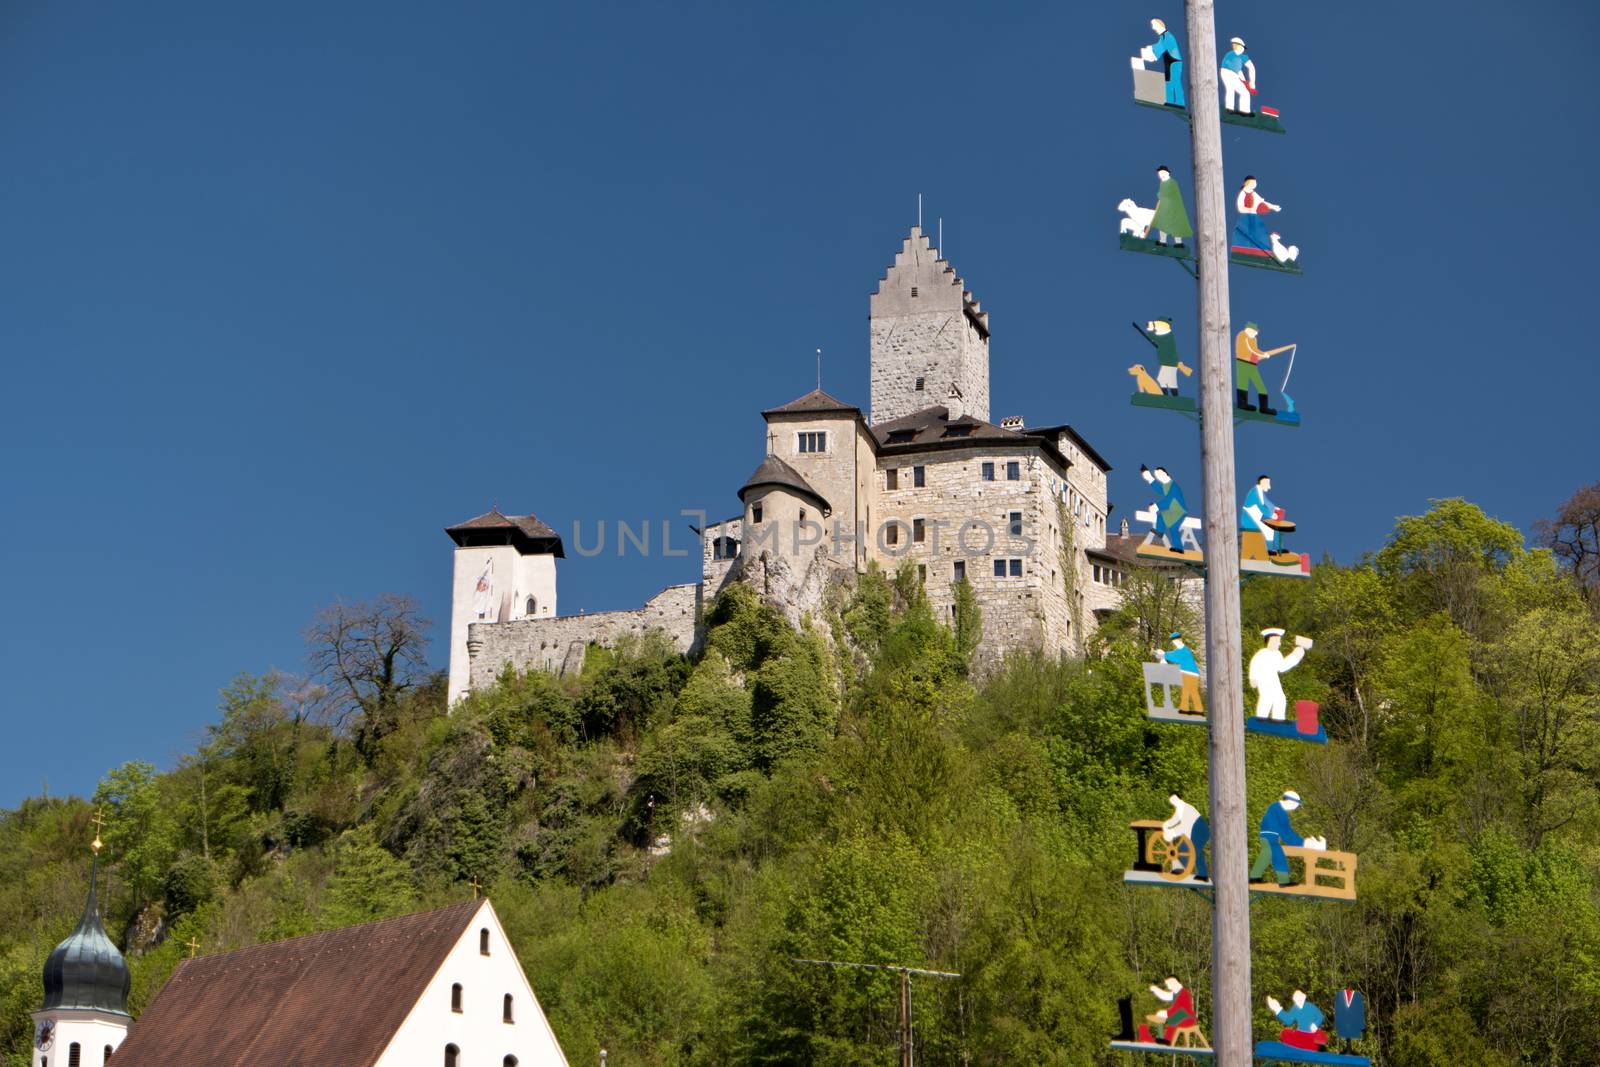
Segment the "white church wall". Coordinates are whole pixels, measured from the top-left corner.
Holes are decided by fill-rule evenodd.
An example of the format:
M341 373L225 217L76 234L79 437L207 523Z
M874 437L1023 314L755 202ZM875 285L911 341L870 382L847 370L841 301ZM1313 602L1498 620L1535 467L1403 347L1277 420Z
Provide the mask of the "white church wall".
M459 1067L504 1067L508 1056L515 1057L516 1067L566 1067L567 1061L492 907L486 899L474 920L448 957L378 1060L376 1067L437 1067L445 1062L445 1049L453 1043L459 1051ZM504 1022L504 997L512 996L512 1022ZM461 985L460 1012L453 1009L452 989ZM480 951L480 937L487 930L488 955Z

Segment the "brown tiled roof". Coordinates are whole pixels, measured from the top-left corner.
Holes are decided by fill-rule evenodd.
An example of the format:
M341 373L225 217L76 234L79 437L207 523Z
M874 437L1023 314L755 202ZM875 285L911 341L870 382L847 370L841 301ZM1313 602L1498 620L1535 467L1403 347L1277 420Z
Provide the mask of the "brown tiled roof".
M859 409L843 402L818 388L788 403L762 412L763 416L797 413L811 414L824 412L853 413L859 414Z
M826 512L831 511L830 505L794 468L775 455L768 455L749 478L739 492L740 499L744 500L747 492L760 486L776 486L788 489L812 500Z
M1136 550L1142 538L1135 535L1124 536L1108 533L1104 550L1092 549L1085 550L1087 555L1100 557L1131 564L1143 564L1152 561L1136 556Z
M511 543L522 549L541 552L552 551L558 557L564 558L564 549L559 535L534 515L508 516L493 508L489 512L447 528L445 532L460 546L494 543ZM498 535L506 540L492 542L488 539Z
M936 448L945 448L987 444L1018 444L1033 447L1041 447L1064 467L1071 465L1056 447L1052 436L1039 436L1013 431L967 415L950 420L945 406L931 406L900 418L875 424L870 428L880 453L918 452Z
M433 911L182 961L133 1028L113 1059L121 1067L372 1067L486 901L479 900Z
M1114 469L1069 423L1056 426L1029 428L1021 432L1031 435L1054 438L1059 432L1068 434L1085 455L1098 465L1105 473Z

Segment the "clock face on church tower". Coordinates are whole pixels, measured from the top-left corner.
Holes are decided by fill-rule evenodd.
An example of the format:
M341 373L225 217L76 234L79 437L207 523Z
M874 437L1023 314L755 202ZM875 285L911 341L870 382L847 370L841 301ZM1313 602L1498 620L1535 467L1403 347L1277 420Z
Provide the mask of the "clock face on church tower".
M36 1044L39 1050L48 1050L52 1047L55 1033L55 1024L51 1021L40 1022L36 1035Z

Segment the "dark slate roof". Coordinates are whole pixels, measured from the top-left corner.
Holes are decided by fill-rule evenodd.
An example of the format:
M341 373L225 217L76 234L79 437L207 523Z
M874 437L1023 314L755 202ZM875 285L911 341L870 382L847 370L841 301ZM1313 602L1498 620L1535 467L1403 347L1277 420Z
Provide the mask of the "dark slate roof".
M1066 433L1085 454L1105 472L1110 472L1113 468L1069 423L1054 426L1024 429L1022 432L1029 435L1053 438L1060 433Z
M98 912L96 886L98 859L96 855L84 912L72 934L52 951L43 968L44 1009L89 1009L122 1015L128 1015L126 1004L131 985L131 975L125 959L105 932Z
M443 909L182 961L114 1055L116 1067L173 1067L176 1063L204 1067L372 1067L486 902L478 899Z
M825 413L860 414L860 409L845 403L818 388L788 403L762 412L764 417L779 414L808 414Z
M829 503L791 466L775 455L768 455L739 491L741 502L745 499L747 493L756 487L775 486L785 488L811 500L825 511L832 511Z
M1052 436L1040 436L1013 431L968 415L952 420L945 406L932 406L894 420L878 423L870 427L880 454L895 454L988 444L1004 444L1041 447L1065 468L1071 463L1057 449Z
M506 516L493 507L489 512L447 528L445 531L459 547L474 547L497 544L511 544L526 554L537 553L552 553L559 558L564 558L564 549L559 535L534 515Z

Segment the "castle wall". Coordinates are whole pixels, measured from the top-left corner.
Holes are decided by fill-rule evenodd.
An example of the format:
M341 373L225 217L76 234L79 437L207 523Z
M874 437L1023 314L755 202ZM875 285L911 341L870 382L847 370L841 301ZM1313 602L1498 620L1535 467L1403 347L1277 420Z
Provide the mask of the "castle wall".
M666 634L681 653L695 649L701 610L701 584L692 583L667 587L637 609L540 619L523 619L500 623L469 625L467 639L470 685L474 689L491 687L506 665L521 671L536 668L564 675L580 671L588 644L612 645L623 637L658 630Z
M1020 444L1003 448L992 446L885 457L879 463L871 555L887 571L893 572L905 558L923 568L924 588L935 611L948 625L953 621L955 563L961 560L983 615L983 636L978 652L979 659L997 659L1010 649L1033 647L1055 652L1073 651L1068 605L1061 577L1053 488L1062 482L1063 472L1033 446ZM887 545L879 529L891 520L900 521L899 545ZM892 466L899 470L898 489L886 490L883 471ZM987 461L996 463L996 480L982 481L981 464ZM914 542L913 519L926 521L925 541ZM1021 512L1021 537L1010 534L1010 513ZM1005 463L1019 462L1019 480L1006 480ZM915 488L911 469L924 466L925 486ZM995 560L1004 560L1005 576L994 575ZM1012 559L1019 560L1020 575L1009 574Z

